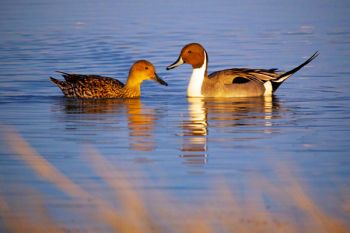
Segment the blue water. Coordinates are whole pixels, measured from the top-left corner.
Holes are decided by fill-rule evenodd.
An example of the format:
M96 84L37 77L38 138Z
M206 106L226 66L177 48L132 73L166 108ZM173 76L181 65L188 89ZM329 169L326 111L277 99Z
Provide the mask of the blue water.
M168 191L183 201L196 201L198 197L211 195L211 188L218 178L224 178L232 187L245 182L245 177L253 173L269 175L271 160L294 164L298 173L309 184L318 201L328 200L325 208L336 209L337 193L345 187L349 187L350 167L350 3L346 1L236 1L144 1L55 1L2 1L0 8L0 124L15 128L33 148L72 180L103 195L109 195L102 185L88 187L89 182L98 180L84 156L86 146L93 146L114 165L133 174L138 171L133 177L142 188ZM272 99L255 98L247 99L187 99L185 95L191 68L185 65L167 72L164 68L176 60L181 48L189 42L198 42L204 45L209 55L209 72L232 67L277 68L288 70L301 63L316 51L320 51L320 56L284 83ZM49 81L48 76L59 77L56 70L78 73L105 75L115 77L124 82L131 64L138 59L151 60L160 76L168 82L168 88L152 82L145 82L142 87L142 98L138 100L119 100L89 101L65 99L60 91ZM16 186L27 185L59 200L60 196L54 188L39 179L29 167L14 155L2 138L0 145L0 196L22 199L25 194L14 191Z

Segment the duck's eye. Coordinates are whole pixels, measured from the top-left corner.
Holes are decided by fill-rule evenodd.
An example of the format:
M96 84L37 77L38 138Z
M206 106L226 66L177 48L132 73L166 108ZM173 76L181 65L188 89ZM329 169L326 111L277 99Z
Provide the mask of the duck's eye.
M145 69L146 70L150 69L146 66Z
M193 52L190 50L189 49L188 54L191 54Z

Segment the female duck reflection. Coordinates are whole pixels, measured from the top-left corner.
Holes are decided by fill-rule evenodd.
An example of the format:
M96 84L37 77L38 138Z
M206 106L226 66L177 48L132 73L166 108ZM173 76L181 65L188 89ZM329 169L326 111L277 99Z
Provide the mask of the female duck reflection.
M181 149L181 157L186 158L185 163L194 164L203 164L207 163L208 149L208 142L209 130L214 130L218 133L213 141L218 142L229 142L241 140L252 140L258 137L264 137L264 135L272 132L273 121L272 120L279 117L278 111L280 110L280 105L276 97L268 96L266 97L225 99L215 98L211 99L205 98L188 98L188 116L183 122L182 126L183 130L183 141ZM255 137L241 137L250 130L254 131ZM244 126L254 126L254 130Z
M62 103L59 105L64 107L65 114L65 122L69 124L66 129L79 129L84 128L84 132L88 132L87 130L95 131L94 135L98 130L105 131L118 131L118 136L122 136L125 131L122 122L127 120L128 141L130 150L145 151L151 151L155 149L155 144L153 132L155 125L156 118L154 109L146 106L142 103L141 99L68 99L64 98ZM72 113L73 114L80 114L78 122ZM115 127L114 123L122 124L120 126Z

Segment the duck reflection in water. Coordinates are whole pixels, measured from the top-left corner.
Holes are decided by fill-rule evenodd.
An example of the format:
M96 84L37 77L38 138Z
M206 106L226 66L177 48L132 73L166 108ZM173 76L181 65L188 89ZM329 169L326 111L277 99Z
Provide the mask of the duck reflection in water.
M200 98L188 98L188 119L184 120L182 124L183 130L183 136L182 134L183 142L181 152L182 152L181 157L186 158L185 162L189 164L205 164L207 161L207 135L208 131L207 126L207 109L205 108L205 104L204 99Z
M267 97L245 98L234 98L230 99L224 98L188 98L188 117L182 122L183 132L183 141L181 149L181 157L185 158L185 163L192 164L204 164L208 162L208 145L209 131L213 130L220 133L218 137L213 137L213 141L221 141L230 143L235 140L251 140L257 138L242 138L241 133L245 133L250 130L249 126L254 126L255 131L255 135L272 133L271 129L273 124L273 119L279 118L279 114L281 107L277 98L273 96L265 96ZM228 137L224 134L228 133Z
M127 105L128 125L129 131L130 145L131 149L141 151L152 151L155 147L154 134L153 130L154 130L156 118L155 114L155 110L151 108L145 108L139 99L130 104Z
M155 126L155 122L156 118L154 109L145 106L140 99L70 99L64 98L64 110L67 115L65 121L70 123L69 129L84 127L89 127L88 130L101 130L101 126L103 131L115 131L120 136L125 132L124 125L119 125L125 121L125 115L127 118L127 126L129 147L131 150L144 151L150 151L154 150L155 146L153 131ZM78 121L74 120L75 127L71 125L72 119L71 114L85 114L80 116ZM116 123L118 127L114 127ZM115 139L111 139L112 143Z

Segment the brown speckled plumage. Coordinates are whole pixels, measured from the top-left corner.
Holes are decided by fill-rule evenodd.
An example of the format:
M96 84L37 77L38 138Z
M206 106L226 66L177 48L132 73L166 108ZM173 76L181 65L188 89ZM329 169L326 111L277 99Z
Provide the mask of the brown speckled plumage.
M163 85L167 85L168 84L157 76L154 66L150 62L143 60L139 60L133 65L130 70L128 79L126 84L124 84L118 80L113 78L96 75L92 75L70 74L65 72L57 71L64 77L65 81L61 81L54 78L50 77L51 81L57 85L62 91L66 97L75 98L136 98L141 96L140 86L143 81L149 79L153 79Z

